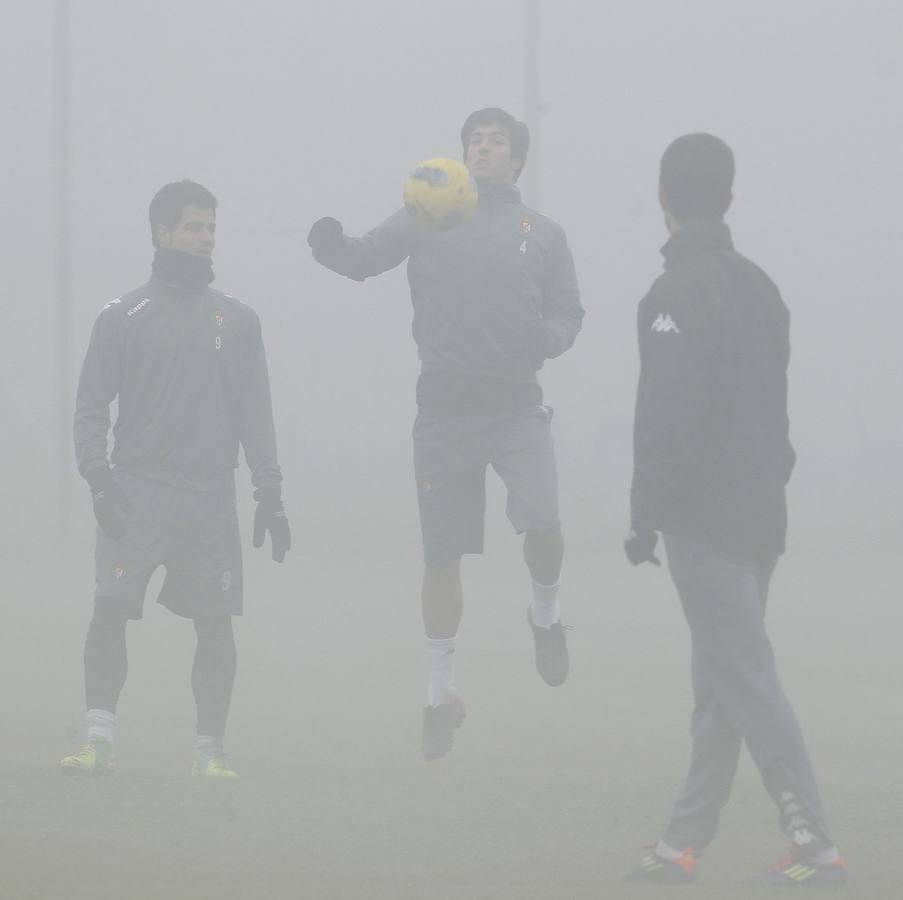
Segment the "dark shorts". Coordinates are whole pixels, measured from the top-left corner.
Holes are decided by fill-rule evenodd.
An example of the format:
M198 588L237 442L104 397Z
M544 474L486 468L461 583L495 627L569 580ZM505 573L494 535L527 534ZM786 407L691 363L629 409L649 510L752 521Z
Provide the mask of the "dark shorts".
M550 424L552 413L550 408L538 405L514 412L460 415L437 415L419 412L413 428L414 457L425 562L431 566L450 562L467 553L481 553L483 549L486 467L491 465L507 487L507 515L518 534L528 530L560 532L556 462Z
M95 555L96 571L96 597L118 599L129 608L129 618L141 619L148 580L159 565L166 567L166 575L158 602L179 615L190 617L207 614L241 615L243 606L242 559L235 496L229 491L207 492L176 487L114 469L114 477L134 506L134 512L126 517L126 535L117 541L98 529Z

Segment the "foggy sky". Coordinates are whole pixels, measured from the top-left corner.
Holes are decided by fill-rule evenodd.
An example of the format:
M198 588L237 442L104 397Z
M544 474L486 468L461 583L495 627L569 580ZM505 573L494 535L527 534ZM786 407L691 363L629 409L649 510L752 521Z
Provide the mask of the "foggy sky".
M57 421L71 418L77 372L94 318L104 302L144 282L152 254L146 215L149 198L166 181L191 176L219 197L215 286L247 301L260 313L267 345L286 498L300 546L310 552L415 554L419 547L409 445L417 358L410 332L410 302L403 268L361 285L340 279L313 263L304 238L313 219L335 215L352 235L362 233L399 207L403 177L421 157L459 154L458 128L470 110L493 104L524 114L521 5L516 2L293 4L271 0L237 6L207 0L73 3L73 317L70 395L61 409L55 386L52 4L44 1L4 6L0 70L4 82L5 164L0 173L4 326L0 375L8 437L0 453L4 473L0 544L8 555L41 547L41 527L56 520ZM738 161L734 208L728 216L738 248L761 264L777 282L792 313L791 432L800 459L790 492L790 547L814 543L835 548L899 534L903 376L898 269L903 161L899 107L903 10L896 2L656 0L616 5L560 0L543 12L542 209L564 225L573 251L587 314L583 332L569 355L548 365L542 380L555 415L565 529L571 548L610 549L626 527L632 407L637 369L634 308L660 267L659 247L666 237L656 198L657 161L669 140L686 131L710 130L731 143ZM91 535L91 509L72 462L73 528ZM492 500L488 550L506 526ZM238 475L239 494L247 495L247 470Z

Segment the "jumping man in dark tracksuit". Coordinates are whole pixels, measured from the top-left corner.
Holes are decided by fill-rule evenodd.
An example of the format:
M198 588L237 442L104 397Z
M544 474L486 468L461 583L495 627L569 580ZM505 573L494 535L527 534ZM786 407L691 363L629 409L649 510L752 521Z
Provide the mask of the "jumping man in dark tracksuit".
M429 676L423 724L423 754L429 761L451 750L454 729L464 720L464 708L454 689L455 638L462 614L461 555L483 552L485 469L491 464L508 488L508 516L518 532L525 532L524 554L534 584L528 618L534 634L537 670L549 685L562 684L568 672L568 655L556 597L563 551L558 511L557 480L550 419L536 375L546 359L557 357L573 344L583 317L573 263L562 228L548 218L524 206L514 183L525 162L530 138L526 126L501 109L484 109L469 116L461 131L464 159L479 188L479 205L472 219L446 232L422 229L403 208L361 239L347 238L336 219L320 219L310 231L309 242L319 263L358 281L393 268L407 259L414 316L413 328L422 366L417 388L418 415L414 426L414 457L425 558L422 598Z
M686 781L661 841L630 877L640 880L679 883L695 879L696 858L714 838L735 774L744 741L780 814L780 824L791 845L786 857L750 881L767 886L832 887L844 881L847 873L831 838L800 726L779 682L764 619L769 580L784 546L786 526L785 487L796 459L788 437L787 372L789 357L789 315L776 287L760 268L736 252L723 217L731 202L734 165L732 150L712 135L694 134L677 139L666 151L661 162L660 199L670 236L663 250L665 270L639 305L638 324L641 367L636 407L631 532L624 546L631 563L654 562L657 530L663 532L669 567L691 632L694 700L691 761Z
M281 562L291 542L282 502L268 375L259 319L250 307L211 288L216 199L201 185L185 180L164 186L150 205L150 224L156 252L149 282L105 306L95 324L79 381L74 432L78 469L90 486L97 523L95 606L85 645L88 744L60 764L65 773L96 774L112 769L112 734L117 702L127 674L125 630L128 619L141 619L147 581L160 564L168 571L158 602L194 622L198 640L191 678L197 706L197 749L192 774L202 778L231 779L239 777L223 763L223 740L236 668L236 653L230 617L243 613L242 563L233 476L241 444L256 488L255 546L261 546L269 529L274 560ZM106 456L111 402L119 398L111 460Z

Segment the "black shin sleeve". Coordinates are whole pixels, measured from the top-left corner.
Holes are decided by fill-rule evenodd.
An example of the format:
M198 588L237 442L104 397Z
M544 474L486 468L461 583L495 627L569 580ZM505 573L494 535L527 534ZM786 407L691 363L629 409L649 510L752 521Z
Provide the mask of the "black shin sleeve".
M86 701L88 709L102 709L115 712L120 693L125 682L128 668L125 632L129 612L116 599L100 597L95 600L95 608L89 627L85 645L84 658Z
M236 652L231 617L223 615L210 615L194 618L197 635L197 645L191 678L197 709L197 733L223 740L236 670Z

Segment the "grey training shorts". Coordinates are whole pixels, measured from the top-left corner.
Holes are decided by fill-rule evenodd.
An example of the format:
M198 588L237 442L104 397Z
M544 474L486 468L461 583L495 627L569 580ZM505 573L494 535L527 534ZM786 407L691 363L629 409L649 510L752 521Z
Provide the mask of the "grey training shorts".
M243 605L242 558L235 497L231 491L208 492L178 487L116 469L113 476L133 505L134 512L125 516L126 534L119 540L111 538L98 528L95 556L97 597L120 599L129 608L129 618L141 619L148 582L155 569L162 564L167 570L158 602L179 615L187 617L208 614L241 615Z
M486 469L490 464L507 487L507 515L518 534L528 530L560 532L557 475L554 447L550 426L552 411L548 406L536 405L517 411L459 415L418 413L413 430L414 460L425 561L429 566L451 562L466 553L481 553L483 549Z

